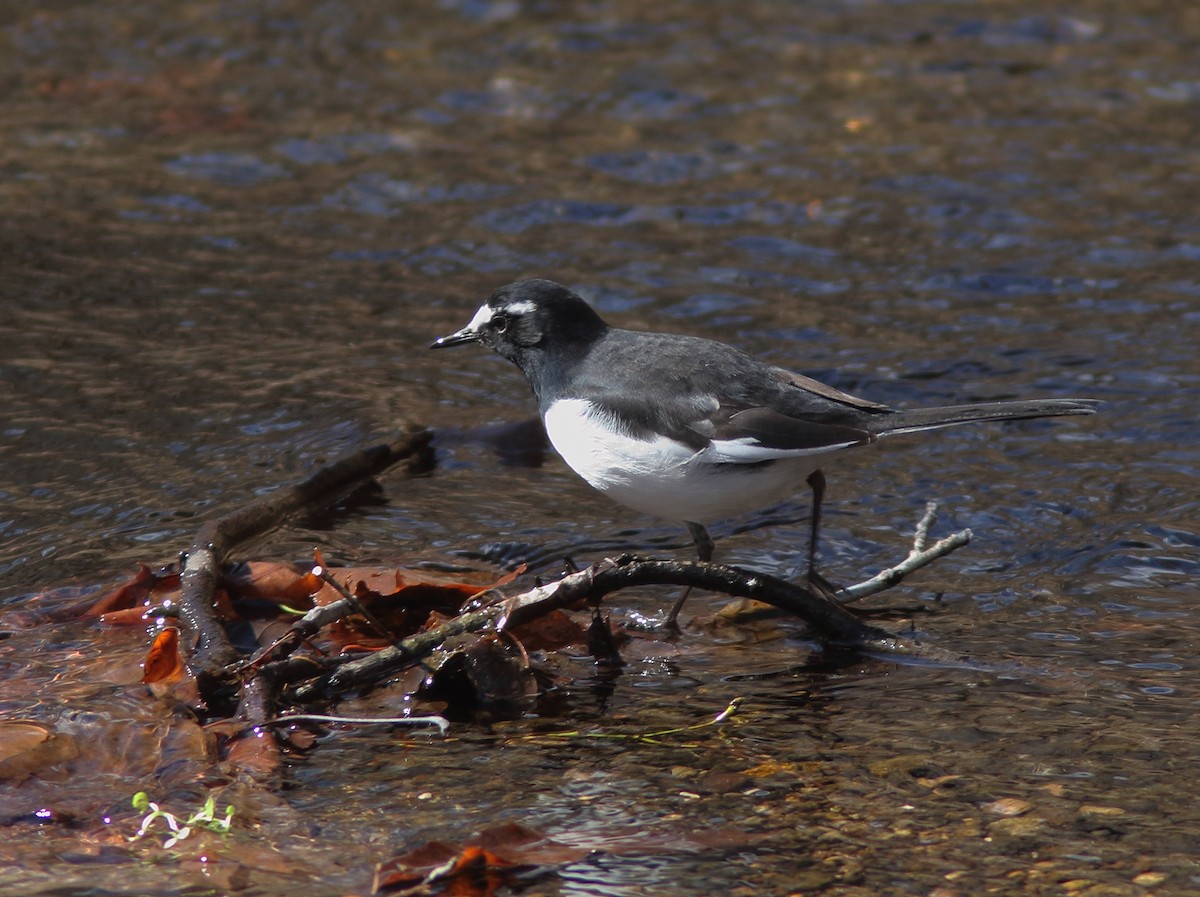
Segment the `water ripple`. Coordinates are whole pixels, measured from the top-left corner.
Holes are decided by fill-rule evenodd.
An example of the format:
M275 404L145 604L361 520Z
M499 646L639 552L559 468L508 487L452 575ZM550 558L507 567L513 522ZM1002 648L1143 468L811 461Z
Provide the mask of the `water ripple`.
M164 167L171 173L180 176L210 181L232 187L248 187L289 176L288 170L280 164L268 162L251 153L239 152L209 152L183 155L165 163Z

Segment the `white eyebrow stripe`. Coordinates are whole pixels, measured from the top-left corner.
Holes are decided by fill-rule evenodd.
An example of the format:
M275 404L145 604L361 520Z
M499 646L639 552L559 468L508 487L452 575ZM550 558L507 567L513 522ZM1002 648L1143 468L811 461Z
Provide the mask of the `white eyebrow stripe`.
M535 304L528 300L521 300L507 305L503 310L507 313L515 315L521 315L531 313L535 308Z

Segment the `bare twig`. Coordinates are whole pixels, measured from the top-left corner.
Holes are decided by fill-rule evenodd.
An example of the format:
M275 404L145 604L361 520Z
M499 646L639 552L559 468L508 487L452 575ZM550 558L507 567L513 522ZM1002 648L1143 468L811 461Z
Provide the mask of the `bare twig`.
M397 463L405 460L412 471L428 464L427 448L432 434L428 430L409 428L389 442L343 456L305 480L253 501L234 512L202 526L188 552L181 578L180 621L192 637L181 640L184 645L196 645L188 663L202 683L236 685L235 671L240 655L230 642L213 603L220 567L226 554L239 543L274 528L298 513L325 505Z
M927 501L924 514L914 530L912 552L922 552L926 546L929 532L937 517L937 503L933 501Z
M867 580L840 590L835 597L843 605L851 603L893 587L914 571L949 553L969 543L973 533L968 529L961 530L936 542L930 547L926 547L929 531L936 519L937 504L931 501L927 503L925 512L915 528L912 547L905 559L898 564L883 570Z
M392 631L384 624L359 601L357 597L350 592L349 587L338 582L324 566L313 567L313 572L342 596L341 601L345 601L354 613L364 618L369 625L375 630L376 634L386 639L392 639Z
M282 715L266 720L264 724L288 724L300 721L306 721L353 725L395 725L418 726L435 726L443 736L449 727L449 722L442 716L387 717L349 717L319 714L300 713Z

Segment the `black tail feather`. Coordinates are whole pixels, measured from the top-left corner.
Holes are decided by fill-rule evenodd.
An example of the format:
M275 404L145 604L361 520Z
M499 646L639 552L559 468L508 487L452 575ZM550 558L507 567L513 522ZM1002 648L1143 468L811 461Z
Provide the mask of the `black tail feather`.
M898 409L871 422L870 429L879 436L921 431L974 422L1016 420L1057 416L1095 414L1097 401L1088 399L1037 399L948 406L920 409Z

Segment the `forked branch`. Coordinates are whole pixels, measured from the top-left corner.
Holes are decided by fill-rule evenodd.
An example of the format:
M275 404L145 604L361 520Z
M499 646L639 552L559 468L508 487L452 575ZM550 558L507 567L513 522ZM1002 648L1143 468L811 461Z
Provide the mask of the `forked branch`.
M941 661L957 661L960 657L928 646L922 646L869 624L842 607L838 601L782 579L736 567L708 563L647 560L626 556L604 562L511 597L498 596L485 607L469 610L448 621L367 656L348 660L314 679L311 668L296 667L293 680L304 679L288 696L299 703L337 699L346 693L378 685L426 657L452 637L473 632L495 631L527 622L552 611L585 603L596 603L611 592L635 586L670 585L700 588L760 601L802 618L827 645L922 656ZM864 595L881 591L905 576L966 542L961 533L920 552L913 552L899 565L844 591ZM275 674L281 683L290 677L280 668ZM321 610L328 616L332 605Z
M971 529L963 529L939 540L926 548L929 530L936 520L937 503L930 500L926 505L925 512L915 528L912 548L904 560L879 572L868 580L839 590L836 597L841 604L845 605L893 587L913 572L969 543L972 537Z

